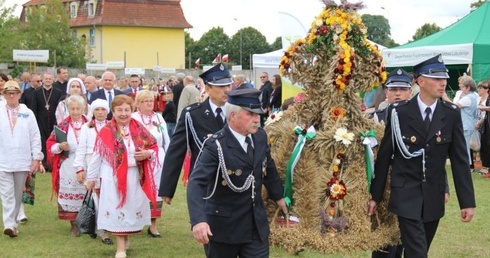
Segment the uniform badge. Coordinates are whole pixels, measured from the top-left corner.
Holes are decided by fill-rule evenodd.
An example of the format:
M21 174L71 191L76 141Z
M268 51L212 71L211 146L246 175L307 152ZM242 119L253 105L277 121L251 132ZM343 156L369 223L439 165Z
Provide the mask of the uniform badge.
M210 114L210 110L207 109L204 111L205 115L209 115Z
M398 69L396 73L399 75L402 75L402 70L400 69Z
M223 64L221 64L219 68L221 71L224 71L225 68Z
M185 110L190 110L191 107L189 106L185 108L187 109Z
M415 140L417 140L415 136L412 136L410 139L410 141L413 143L417 141Z
M442 57L442 55L439 55L438 58L438 62L442 63L443 62Z
M229 170L227 170L227 174L230 175L234 174L233 173L233 171Z
M392 105L396 107L396 105L397 107L399 103L393 103Z
M437 142L441 142L441 137L437 137L436 140Z
M457 106L453 104L453 105L450 106L454 109L458 108L457 107Z
M242 170L240 169L238 169L233 173L237 176L241 176L242 174Z
M227 186L227 184L226 180L222 180L222 184L223 186Z

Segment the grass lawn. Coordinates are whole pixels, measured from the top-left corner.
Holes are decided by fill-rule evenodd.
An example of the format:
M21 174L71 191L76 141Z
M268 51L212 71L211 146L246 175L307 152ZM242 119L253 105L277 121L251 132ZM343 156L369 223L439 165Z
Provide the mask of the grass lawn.
M93 240L87 234L80 237L71 237L69 222L58 220L56 200L50 201L51 194L50 183L51 174L38 174L36 185L36 202L34 206L26 205L26 213L29 218L28 222L19 226L20 236L12 239L2 234L0 242L0 257L114 257L116 247L104 245L99 238ZM490 234L486 231L490 229L490 179L485 179L475 174L473 176L476 193L477 203L476 215L471 223L460 223L460 214L451 175L449 175L452 194L446 210L446 216L442 219L428 257L490 257ZM185 199L185 190L179 182L178 192L171 206L164 206L163 218L159 220L159 230L164 236L159 239L148 238L145 228L142 234L131 237L131 247L127 254L131 257L205 257L202 248L192 237ZM324 255L306 249L298 257L349 257L343 254ZM271 251L271 257L296 257L279 248L273 247ZM369 252L361 252L350 257L371 257Z

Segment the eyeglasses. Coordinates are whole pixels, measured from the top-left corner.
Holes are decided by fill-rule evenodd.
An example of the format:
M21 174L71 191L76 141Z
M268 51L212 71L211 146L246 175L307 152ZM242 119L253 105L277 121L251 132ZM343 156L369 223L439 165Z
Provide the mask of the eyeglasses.
M392 87L387 89L389 90L387 91L394 92L398 92L396 91L404 92L408 91L410 88L405 87L401 88Z
M5 95L14 96L18 95L20 93L18 92L6 92Z

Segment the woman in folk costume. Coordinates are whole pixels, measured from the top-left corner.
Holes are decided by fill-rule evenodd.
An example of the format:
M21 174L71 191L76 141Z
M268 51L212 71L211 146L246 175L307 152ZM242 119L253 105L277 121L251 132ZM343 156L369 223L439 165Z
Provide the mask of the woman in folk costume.
M86 98L86 89L84 84L82 80L78 78L70 78L67 84L66 93L66 97L68 97L74 95L78 95L83 97L84 98L86 103L85 108L84 115L85 115L89 118L91 118L90 110L87 99ZM57 122L57 124L61 123L69 114L66 99L60 101L56 109L55 114Z
M151 91L145 90L137 92L136 99L136 106L138 111L132 114L132 118L143 124L146 129L154 136L157 142L159 154L158 155L158 163L156 167L153 171L156 189L160 188L159 187L161 177L163 160L170 141L167 131L166 123L161 115L153 111L154 97ZM157 229L156 220L161 217L162 205L163 202L161 197L156 196L157 200L157 205L156 209L153 209L151 215L151 225L148 229L148 234L154 238L160 238L161 236Z
M41 141L39 129L37 126L36 119L32 111L23 104L19 104L19 100L22 92L17 82L13 81L9 81L2 86L5 86L2 91L5 97L6 104L0 104L0 192L2 207L2 213L4 229L3 233L11 237L17 237L18 231L18 215L21 210L22 198L23 190L27 176L35 173L39 170L43 155L41 151Z
M116 237L117 246L116 257L126 257L126 251L129 247L129 235L140 232L144 226L151 224L151 218L149 201L156 207L156 190L153 171L157 163L158 147L155 139L143 125L131 117L133 100L127 95L117 95L110 106L114 117L100 131L97 137L92 158L87 170L87 189L94 189L96 181L101 180L100 196L97 220L98 229L102 229L111 233Z
M80 236L79 229L75 226L74 221L82 204L86 190L83 183L78 182L76 171L77 171L73 165L76 155L76 150L78 146L82 125L88 121L84 116L86 104L85 98L79 95L72 95L65 100L68 108L69 116L58 124L59 129L66 133L66 141L60 142L63 139L56 139L55 130L47 140L48 161L52 167L52 185L53 191L57 194L58 204L58 219L71 221L71 232L72 236Z
M76 151L76 156L73 165L76 169L77 179L78 183L84 183L86 176L86 170L92 156L96 138L101 129L107 122L106 118L110 110L107 100L101 99L95 99L90 106L93 116L91 121L84 124L82 127L80 134L78 147ZM114 244L107 234L102 230L98 230L97 233L101 238L103 243L109 245ZM96 188L97 195L100 188L99 181L97 181Z

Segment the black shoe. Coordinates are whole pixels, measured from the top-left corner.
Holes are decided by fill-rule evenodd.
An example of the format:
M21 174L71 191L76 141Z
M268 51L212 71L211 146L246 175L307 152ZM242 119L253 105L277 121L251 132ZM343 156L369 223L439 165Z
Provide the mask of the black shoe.
M160 238L162 237L160 233L155 234L151 232L150 228L148 228L148 235L153 238Z
M109 245L113 245L113 242L111 238L107 237L107 238L104 239L104 238L101 240L104 244Z
M97 238L97 234L89 234L90 238L95 239Z

